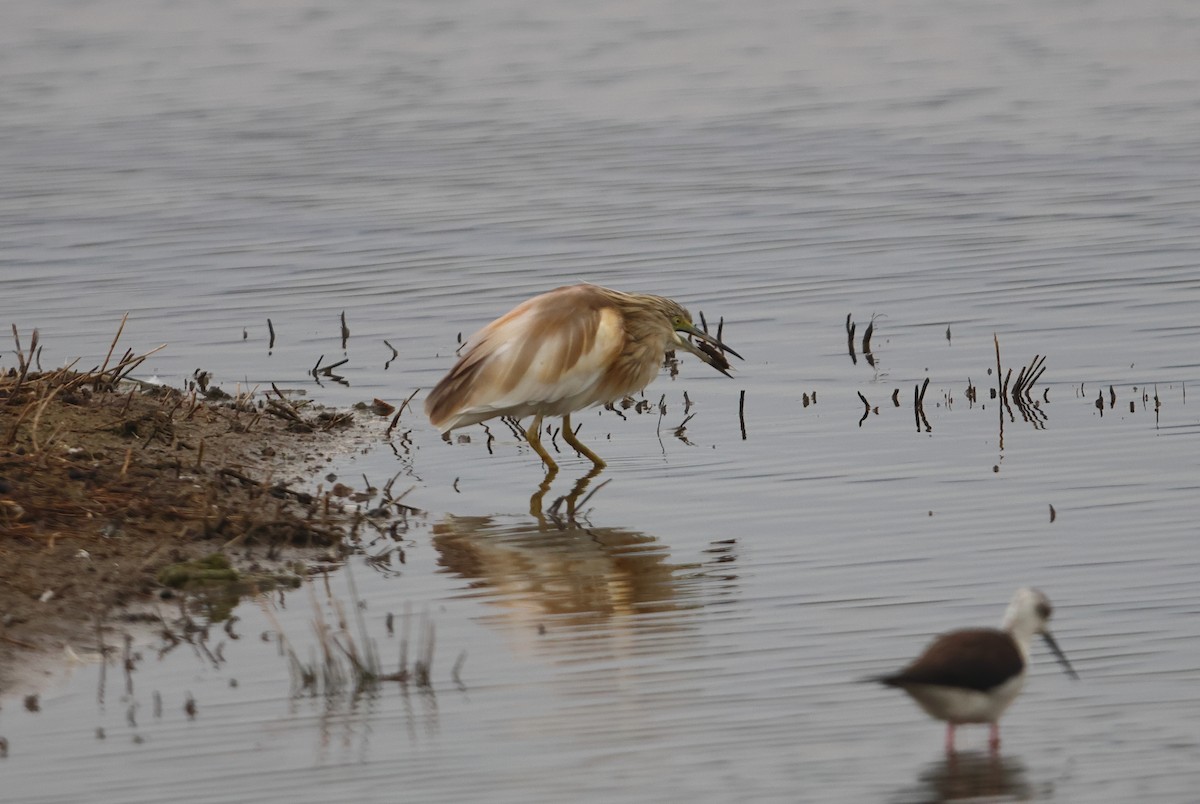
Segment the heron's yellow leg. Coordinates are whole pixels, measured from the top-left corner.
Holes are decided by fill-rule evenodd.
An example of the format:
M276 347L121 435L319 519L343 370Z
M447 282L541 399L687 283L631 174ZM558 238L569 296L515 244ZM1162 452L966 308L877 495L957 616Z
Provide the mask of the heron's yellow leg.
M602 459L575 437L571 423L569 413L563 417L562 435L565 441L578 452L592 461L597 468L603 468L607 465Z
M543 419L541 414L535 416L532 423L525 433L528 442L545 464L548 470L553 471L557 471L558 467L557 463L553 460L541 443L540 438L540 430Z

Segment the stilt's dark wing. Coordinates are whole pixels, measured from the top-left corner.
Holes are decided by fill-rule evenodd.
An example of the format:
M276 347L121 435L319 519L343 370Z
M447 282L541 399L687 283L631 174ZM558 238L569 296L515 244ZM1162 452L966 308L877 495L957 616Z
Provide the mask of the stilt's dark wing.
M1004 632L992 629L971 629L952 632L938 637L919 658L897 673L875 679L888 686L903 687L912 684L920 684L956 687L986 692L1019 674L1024 668L1024 659L1011 636Z

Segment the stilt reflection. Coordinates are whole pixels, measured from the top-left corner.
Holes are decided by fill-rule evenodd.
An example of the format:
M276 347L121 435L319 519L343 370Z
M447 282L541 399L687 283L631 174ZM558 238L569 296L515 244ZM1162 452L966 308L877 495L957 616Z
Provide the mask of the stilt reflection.
M1019 801L1030 800L1035 796L1028 778L1025 766L1018 760L989 752L961 752L941 759L921 769L915 786L898 792L890 801L899 802Z

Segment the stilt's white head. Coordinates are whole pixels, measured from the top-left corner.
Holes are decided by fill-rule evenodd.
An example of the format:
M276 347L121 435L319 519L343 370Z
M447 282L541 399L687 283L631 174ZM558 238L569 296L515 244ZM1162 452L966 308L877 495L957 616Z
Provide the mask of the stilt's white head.
M1077 675L1050 632L1048 625L1053 609L1049 600L1041 591L1024 586L1016 591L1006 611L1001 629L1011 634L1028 662L1029 645L1034 635L1041 635L1054 653L1059 662L1070 677L1077 679Z

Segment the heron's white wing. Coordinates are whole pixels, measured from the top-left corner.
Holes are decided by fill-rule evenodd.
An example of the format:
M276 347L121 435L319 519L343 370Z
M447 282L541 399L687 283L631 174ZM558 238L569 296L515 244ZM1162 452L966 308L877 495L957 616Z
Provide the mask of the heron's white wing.
M479 374L483 382L472 396L471 407L484 407L497 411L527 407L552 409L567 404L566 412L604 400L592 398L613 363L620 356L625 338L621 314L611 306L570 316L552 315L548 319L537 316L515 317L506 321L502 319L479 347L487 353Z
M603 290L586 284L561 288L532 298L471 336L458 363L433 391L425 404L432 421L444 431L499 415L525 416L534 413L559 415L606 400L602 399L605 376L624 351L625 331L623 317Z

